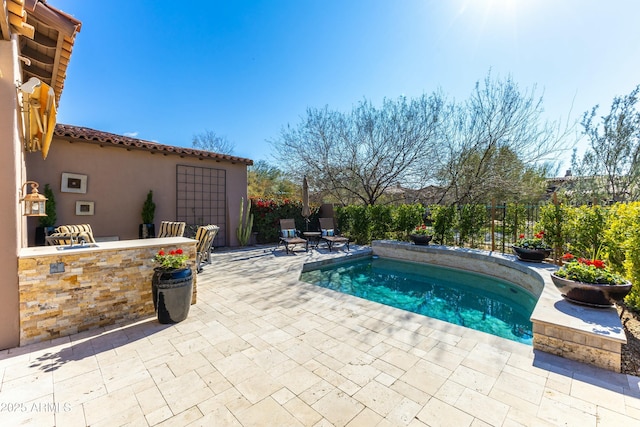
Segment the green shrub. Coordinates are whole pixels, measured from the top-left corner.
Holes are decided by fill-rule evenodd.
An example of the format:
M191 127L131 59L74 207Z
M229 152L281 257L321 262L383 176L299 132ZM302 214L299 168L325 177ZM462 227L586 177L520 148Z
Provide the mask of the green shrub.
M253 231L258 233L258 243L273 243L277 242L280 228L279 220L290 218L294 219L297 229L302 232L307 230L307 224L302 216L302 202L297 200L283 199L285 200L262 199L256 198L251 200L251 210L254 214ZM317 229L318 215L318 208L312 206L310 219L309 230Z
M45 210L46 216L39 217L39 225L43 227L53 227L55 224L57 219L56 208L56 203L54 194L48 183L44 187L43 194L47 199Z
M604 253L606 249L604 233L607 226L609 215L609 209L599 206L583 206L565 209L566 214L564 232L566 247L567 250L576 256L592 259L604 257Z
M526 234L527 230L527 224L531 222L531 218L526 217L529 210L535 208L532 206L528 206L524 204L509 203L505 205L505 211L503 223L503 231L505 236L510 236L515 241L520 234Z
M409 234L418 226L423 224L425 213L425 209L423 205L419 203L415 204L403 204L396 207L393 211L393 217L392 230L395 234L395 239L407 241L409 240Z
M371 242L368 212L366 206L356 205L343 206L336 209L336 215L339 229L343 235L347 236L358 244L366 245Z
M604 239L606 243L609 266L615 271L622 274L633 283L632 289L625 299L626 304L636 311L640 311L640 201L627 204L620 203L611 207L609 218L604 233Z
M482 231L487 221L487 210L486 206L477 204L462 205L458 212L458 218L457 222L459 234L459 242L461 245L469 242L471 247L475 247L482 234Z
M569 213L568 212L569 208L565 207L565 205L561 203L549 203L540 207L540 218L537 224L537 231L544 230L546 243L552 247L557 258L561 257L565 247L565 235L564 230Z
M448 243L453 242L453 226L455 222L456 213L456 209L455 205L446 206L438 205L430 205L432 224L434 231L434 242L445 245Z
M375 240L380 240L388 238L392 232L393 216L392 209L393 211L393 206L389 205L369 205L367 208L367 216L369 220L369 235L370 241Z

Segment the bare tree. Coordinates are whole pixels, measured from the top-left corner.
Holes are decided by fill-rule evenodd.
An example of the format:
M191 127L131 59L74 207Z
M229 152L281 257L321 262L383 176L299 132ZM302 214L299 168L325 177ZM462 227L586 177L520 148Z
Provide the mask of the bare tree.
M512 79L492 80L490 73L482 84L478 81L470 99L463 103L448 102L440 92L409 100L403 97L393 100L385 99L379 109L366 100L354 107L350 113L342 113L328 109L308 109L307 115L298 126L282 128L280 137L272 142L277 152L279 161L298 177L307 174L315 191L322 191L343 204L357 202L369 205L381 202L386 189L397 185L418 190L430 184L439 184L444 188L442 200L457 203L484 202L493 197L505 200L527 200L544 193L544 180L559 152L566 149L565 139L572 127L568 126L562 131L559 122L542 121L542 97L535 97L535 90L521 92Z
M365 100L356 105L350 113L342 113L328 109L307 109L307 117L296 127L288 126L282 129L280 137L272 142L278 154L278 160L297 176L307 174L314 191L321 191L332 196L336 201L346 204L357 201L366 205L374 205L388 188L400 183L406 186L420 187L428 176L429 164L436 151L436 134L442 102L438 95L428 96L424 95L419 98L411 100L401 97L395 100L385 99L381 107L377 108Z
M218 135L212 131L206 130L203 134L194 135L192 142L192 147L201 150L209 151L222 154L232 154L235 148L234 144L227 139L226 137Z
M580 162L574 155L572 169L581 177L577 180L578 190L595 198L604 196L612 201L619 201L623 200L634 201L640 199L640 112L637 107L640 84L627 95L614 98L608 115L600 117L600 122L595 121L598 108L597 104L590 112L584 112L581 124L588 139L589 146Z
M444 155L438 157L438 175L440 182L447 190L444 197L457 203L474 203L496 198L507 200L529 198L544 191L542 182L551 165L550 160L566 147L561 145L569 132L570 126L562 131L559 122L541 121L542 97L535 97L535 87L530 91L521 92L516 84L509 77L505 80L494 80L489 73L483 84L477 82L471 98L462 104L451 103L446 107L441 128L441 150Z

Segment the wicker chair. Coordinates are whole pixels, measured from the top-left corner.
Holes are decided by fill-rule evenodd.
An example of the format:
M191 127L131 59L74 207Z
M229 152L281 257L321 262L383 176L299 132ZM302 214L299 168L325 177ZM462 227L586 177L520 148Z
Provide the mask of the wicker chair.
M87 243L95 243L95 239L93 235L92 229L89 224L82 224L78 225L63 225L56 228L54 232L46 238L46 243L49 245L68 245L72 244L72 240L76 243L83 240Z
M162 221L157 238L168 237L183 237L186 225L186 222L180 222Z
M197 272L202 272L202 264L211 264L211 251L213 242L220 228L215 225L207 225L205 226L199 226L197 230L195 238L198 242L196 246L196 258Z

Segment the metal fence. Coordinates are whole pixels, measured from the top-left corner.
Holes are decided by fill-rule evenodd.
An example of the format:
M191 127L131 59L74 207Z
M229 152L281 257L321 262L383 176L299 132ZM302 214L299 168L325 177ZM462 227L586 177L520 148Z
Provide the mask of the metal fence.
M515 243L521 234L530 237L539 231L535 227L539 219L540 205L509 203L490 203L485 206L486 210L485 220L479 231L475 231L467 240L461 241L461 230L459 225L453 228L453 243L457 246L470 247L506 253L511 253L511 245ZM464 205L457 206L458 212L463 211Z

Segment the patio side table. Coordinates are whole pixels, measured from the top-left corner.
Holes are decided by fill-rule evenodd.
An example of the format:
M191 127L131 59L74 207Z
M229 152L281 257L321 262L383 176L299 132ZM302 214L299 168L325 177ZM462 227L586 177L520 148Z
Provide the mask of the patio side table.
M312 248L317 249L321 239L321 232L311 232L307 231L302 233L304 238L308 240L311 245Z

